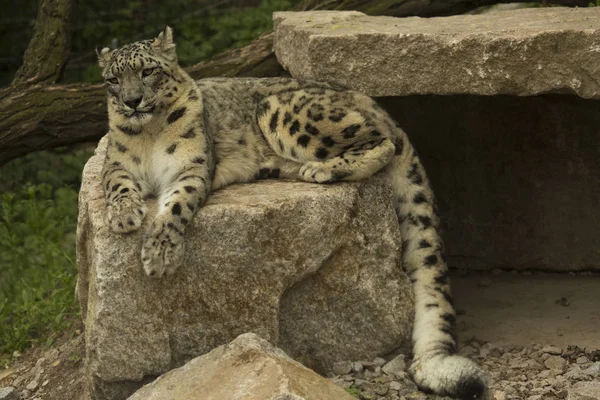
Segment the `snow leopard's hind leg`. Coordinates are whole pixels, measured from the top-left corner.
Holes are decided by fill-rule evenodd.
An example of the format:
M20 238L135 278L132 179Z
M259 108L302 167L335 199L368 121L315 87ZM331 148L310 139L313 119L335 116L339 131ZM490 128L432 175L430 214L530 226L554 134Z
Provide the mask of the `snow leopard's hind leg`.
M391 138L391 133L377 117L372 109L375 104L373 100L362 94L354 92L340 92L328 89L302 89L268 97L259 104L257 111L258 123L265 138L276 154L285 159L293 161L301 165L296 177L309 182L325 183L343 180L348 181L364 179L372 175L388 164L394 154L395 148Z
M415 317L413 331L413 361L410 371L415 381L422 389L462 399L483 399L488 396L486 375L475 363L464 357L456 355L455 314L445 258L443 252L443 245L439 232L439 222L433 193L422 165L404 132L400 128L395 128L396 155L382 173L387 173L397 200L396 209L400 224L403 241L403 264L406 272L412 281L415 298Z

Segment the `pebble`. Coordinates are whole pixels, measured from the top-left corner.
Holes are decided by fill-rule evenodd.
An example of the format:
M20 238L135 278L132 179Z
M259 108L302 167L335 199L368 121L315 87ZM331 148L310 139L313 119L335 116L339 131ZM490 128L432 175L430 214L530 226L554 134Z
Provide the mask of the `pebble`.
M32 391L32 392L36 390L39 384L37 380L35 379L31 381L26 387L27 390Z
M363 372L364 368L363 364L359 362L353 362L352 365L352 372L358 373Z
M352 362L348 361L341 361L333 364L332 369L333 373L337 375L344 375L350 373L352 370Z
M15 389L14 387L3 387L5 388L0 388L0 400L18 400L18 393Z
M553 355L561 355L563 351L562 350L561 348L554 346L545 346L540 350L544 353L547 353Z
M405 371L406 369L405 355L401 354L393 359L387 363L382 367L383 372L391 376L395 376L399 373Z
M550 356L544 361L544 365L550 369L556 371L561 372L561 374L564 370L566 365L566 360L563 358L559 356Z
M592 377L593 378L600 378L600 362L596 362L584 370L583 373Z

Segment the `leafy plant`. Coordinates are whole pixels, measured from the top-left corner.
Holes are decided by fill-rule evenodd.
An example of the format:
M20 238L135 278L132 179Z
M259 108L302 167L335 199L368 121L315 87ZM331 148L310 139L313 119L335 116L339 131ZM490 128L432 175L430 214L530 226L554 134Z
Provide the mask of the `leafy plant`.
M23 349L32 344L51 341L69 325L70 318L78 313L74 293L76 274L74 237L78 210L77 199L82 167L91 154L88 150L74 154L61 150L35 153L14 161L0 169L1 194L0 199L0 327L0 354Z

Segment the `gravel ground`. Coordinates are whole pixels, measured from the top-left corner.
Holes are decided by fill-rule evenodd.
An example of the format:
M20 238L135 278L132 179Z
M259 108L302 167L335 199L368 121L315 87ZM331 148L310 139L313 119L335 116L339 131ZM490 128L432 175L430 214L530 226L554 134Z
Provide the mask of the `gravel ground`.
M577 400L593 400L600 399L600 349L571 346L564 348L552 346L535 345L524 347L499 347L489 343L472 340L464 345L460 353L478 362L490 375L490 399L501 400L554 400L558 399ZM335 375L328 378L360 399L379 400L407 400L448 399L437 396L427 395L418 391L406 372L407 362L404 356L400 355L390 360L379 358L370 361L344 362L337 363L334 368Z

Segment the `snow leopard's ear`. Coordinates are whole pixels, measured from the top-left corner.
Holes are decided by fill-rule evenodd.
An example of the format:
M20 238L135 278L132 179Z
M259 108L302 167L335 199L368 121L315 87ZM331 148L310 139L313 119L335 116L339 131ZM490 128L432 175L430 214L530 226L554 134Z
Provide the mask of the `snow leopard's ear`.
M162 53L163 57L170 61L177 61L176 47L173 41L173 33L172 29L168 26L166 26L163 32L158 35L152 43L152 47Z
M98 62L101 68L104 68L108 63L112 54L113 50L112 50L107 47L102 48L101 46L100 46L96 48L96 53L98 58Z

